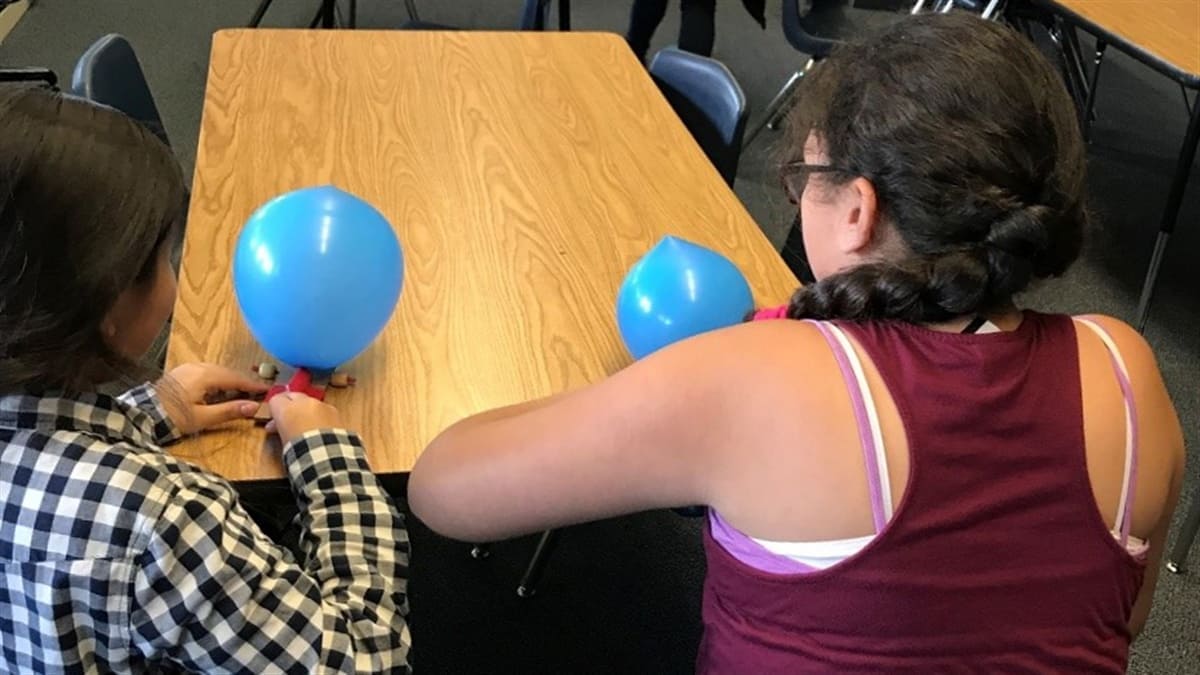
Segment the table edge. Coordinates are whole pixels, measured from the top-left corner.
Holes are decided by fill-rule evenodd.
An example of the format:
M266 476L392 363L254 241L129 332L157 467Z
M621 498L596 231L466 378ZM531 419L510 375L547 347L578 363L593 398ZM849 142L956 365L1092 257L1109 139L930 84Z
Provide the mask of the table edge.
M1105 27L1083 16L1072 8L1061 3L1057 0L1032 0L1033 4L1043 9L1060 14L1072 23L1096 36L1101 36L1108 42L1127 52L1136 59L1156 70L1190 88L1200 88L1200 72L1192 72L1133 42Z

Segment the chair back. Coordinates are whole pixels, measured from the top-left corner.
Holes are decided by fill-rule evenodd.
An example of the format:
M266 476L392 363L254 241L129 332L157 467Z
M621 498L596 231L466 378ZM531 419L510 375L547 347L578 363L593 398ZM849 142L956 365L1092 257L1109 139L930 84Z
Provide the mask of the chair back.
M119 110L147 127L165 143L170 145L162 120L139 62L131 45L125 38L117 34L109 34L99 39L82 54L75 67L71 87L72 93L88 100Z
M734 76L721 62L674 48L666 48L657 53L650 63L649 72L674 110L726 182L732 185L736 175L747 115L746 97Z

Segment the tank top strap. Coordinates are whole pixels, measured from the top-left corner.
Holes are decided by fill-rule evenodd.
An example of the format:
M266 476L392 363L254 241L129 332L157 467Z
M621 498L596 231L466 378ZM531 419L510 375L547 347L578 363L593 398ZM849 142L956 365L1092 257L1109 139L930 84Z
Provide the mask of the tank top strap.
M820 331L833 353L846 385L849 394L862 449L865 464L875 532L879 534L891 519L893 513L892 494L887 466L887 458L880 424L875 403L860 360L853 346L843 330L834 323L819 321L808 321Z
M1138 418L1134 396L1126 365L1110 333L1094 321L1083 318L1075 318L1076 323L1086 326L1096 334L1105 346L1124 399L1125 419L1125 451L1123 481L1117 511L1116 520L1122 547L1128 543L1136 483L1139 442Z

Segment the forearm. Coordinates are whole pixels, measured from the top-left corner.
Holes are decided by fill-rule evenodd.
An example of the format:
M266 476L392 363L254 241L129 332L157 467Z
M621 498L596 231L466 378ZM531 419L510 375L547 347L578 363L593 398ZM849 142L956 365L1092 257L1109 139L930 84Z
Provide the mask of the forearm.
M300 542L305 570L319 581L325 601L339 608L349 623L351 634L361 650L381 640L386 641L404 626L403 617L407 616L406 581L408 574L409 542L403 516L367 465L361 441L348 431L331 429L308 433L285 448L284 460L297 502L302 533ZM395 622L381 621L382 617L395 617Z
M407 543L401 526L395 547L379 536L375 546L327 546L315 552L306 570L263 534L241 507L229 485L199 473L180 476L181 487L165 497L165 506L134 580L130 617L132 641L146 658L175 664L190 672L376 673L405 671L410 639L405 622L404 572L401 564L407 560ZM348 524L349 538L362 537L360 529Z

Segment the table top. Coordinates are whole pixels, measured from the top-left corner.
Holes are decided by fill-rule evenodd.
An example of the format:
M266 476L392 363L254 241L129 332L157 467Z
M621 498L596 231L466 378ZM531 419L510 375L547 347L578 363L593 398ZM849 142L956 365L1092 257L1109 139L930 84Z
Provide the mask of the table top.
M1125 47L1139 53L1134 54L1162 66L1172 75L1193 86L1200 86L1200 0L1038 0L1039 4L1061 9L1086 28L1123 43Z
M390 220L407 258L404 286L396 312L376 342L343 370L359 380L353 388L328 391L348 427L362 433L374 471L408 472L427 443L449 424L474 413L575 388L601 379L629 363L612 314L618 287L629 267L662 237L670 233L723 252L744 270L759 304L785 301L796 285L795 278L692 139L621 38L613 34L266 30L225 30L214 35L168 365L200 360L246 369L268 358L247 331L234 298L229 264L241 226L258 206L283 191L330 183L370 201ZM182 441L171 450L234 481L283 477L276 442L248 421Z

